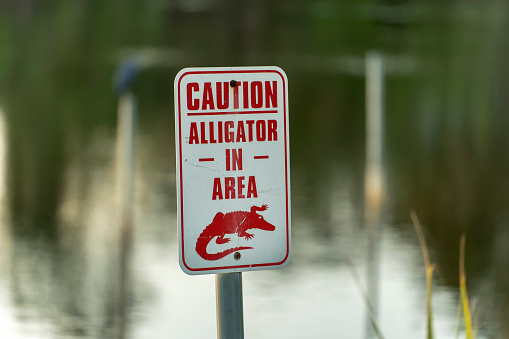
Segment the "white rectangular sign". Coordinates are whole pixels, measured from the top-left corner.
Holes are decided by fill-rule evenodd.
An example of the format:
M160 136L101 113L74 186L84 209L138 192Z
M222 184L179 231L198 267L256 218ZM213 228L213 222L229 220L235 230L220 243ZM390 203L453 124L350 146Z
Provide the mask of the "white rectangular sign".
M174 85L175 99L176 149L178 221L180 264L184 272L191 274L220 273L279 268L287 264L291 254L290 223L290 179L288 101L287 76L281 68L269 66L264 67L186 68L177 73Z

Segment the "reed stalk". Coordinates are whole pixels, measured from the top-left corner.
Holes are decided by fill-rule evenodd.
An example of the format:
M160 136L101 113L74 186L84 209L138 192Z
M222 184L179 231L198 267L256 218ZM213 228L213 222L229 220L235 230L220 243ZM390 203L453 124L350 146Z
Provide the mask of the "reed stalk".
M466 285L465 262L465 244L466 238L464 234L463 234L460 241L460 262L459 273L460 287L461 299L463 310L465 322L466 338L469 339L473 339L472 322L471 312L470 307L468 295Z
M429 257L429 253L425 238L418 218L415 211L411 211L411 218L418 237L424 260L426 273L426 277L427 293L426 297L427 319L427 339L434 339L433 323L432 300L432 282L434 267L431 263Z

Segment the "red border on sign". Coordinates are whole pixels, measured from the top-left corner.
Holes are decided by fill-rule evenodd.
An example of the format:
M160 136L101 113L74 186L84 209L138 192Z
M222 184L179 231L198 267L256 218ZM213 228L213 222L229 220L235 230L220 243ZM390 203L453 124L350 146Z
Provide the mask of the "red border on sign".
M257 110L259 111L253 110L249 110L247 111L230 111L210 112L201 112L187 113L188 116L200 116L219 115L223 115L242 114L266 114L275 113L279 112L276 110Z
M180 213L181 221L180 225L182 262L187 269L194 272L242 268L251 267L259 267L276 266L281 265L287 261L290 252L289 213L289 199L288 194L289 190L288 173L288 160L287 117L287 102L286 83L285 78L282 73L277 70L271 69L269 70L218 70L190 71L182 73L178 81L178 112L179 148L180 188ZM283 260L279 262L248 265L243 265L223 266L199 268L192 268L187 265L185 261L184 238L184 211L182 164L182 155L181 102L180 83L185 76L191 74L221 74L224 73L276 73L281 77L283 85L283 93L285 100L283 100L284 132L285 168L286 206L286 243L287 247L286 254ZM245 112L250 114L263 113L270 113L261 111L263 112ZM197 113L191 115L213 115L211 114L201 114ZM225 112L219 112L216 114L232 114Z

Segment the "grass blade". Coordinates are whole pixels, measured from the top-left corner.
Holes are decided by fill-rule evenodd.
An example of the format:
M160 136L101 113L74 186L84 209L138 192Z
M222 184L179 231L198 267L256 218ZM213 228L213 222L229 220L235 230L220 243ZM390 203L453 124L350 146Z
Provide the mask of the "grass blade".
M426 272L427 294L426 298L427 316L427 339L434 339L433 323L432 304L432 282L434 267L431 263L429 257L429 253L425 238L418 218L415 211L411 211L411 218L418 237L424 260Z
M462 310L461 297L458 302L457 320L457 324L455 336L454 338L457 339L459 338L460 330L461 326L462 314Z
M472 326L472 321L470 308L467 290L466 285L465 262L465 235L463 234L460 241L460 268L459 266L460 275L459 273L461 298L464 314L466 335L466 339L473 339Z

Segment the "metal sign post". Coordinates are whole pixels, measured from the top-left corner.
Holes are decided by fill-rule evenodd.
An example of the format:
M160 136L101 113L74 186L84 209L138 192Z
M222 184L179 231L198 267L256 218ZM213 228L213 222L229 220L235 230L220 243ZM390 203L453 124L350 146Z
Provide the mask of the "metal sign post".
M216 301L217 323L217 335L218 339L244 339L243 316L243 306L242 283L242 273L237 272L235 273L228 273L216 274Z

